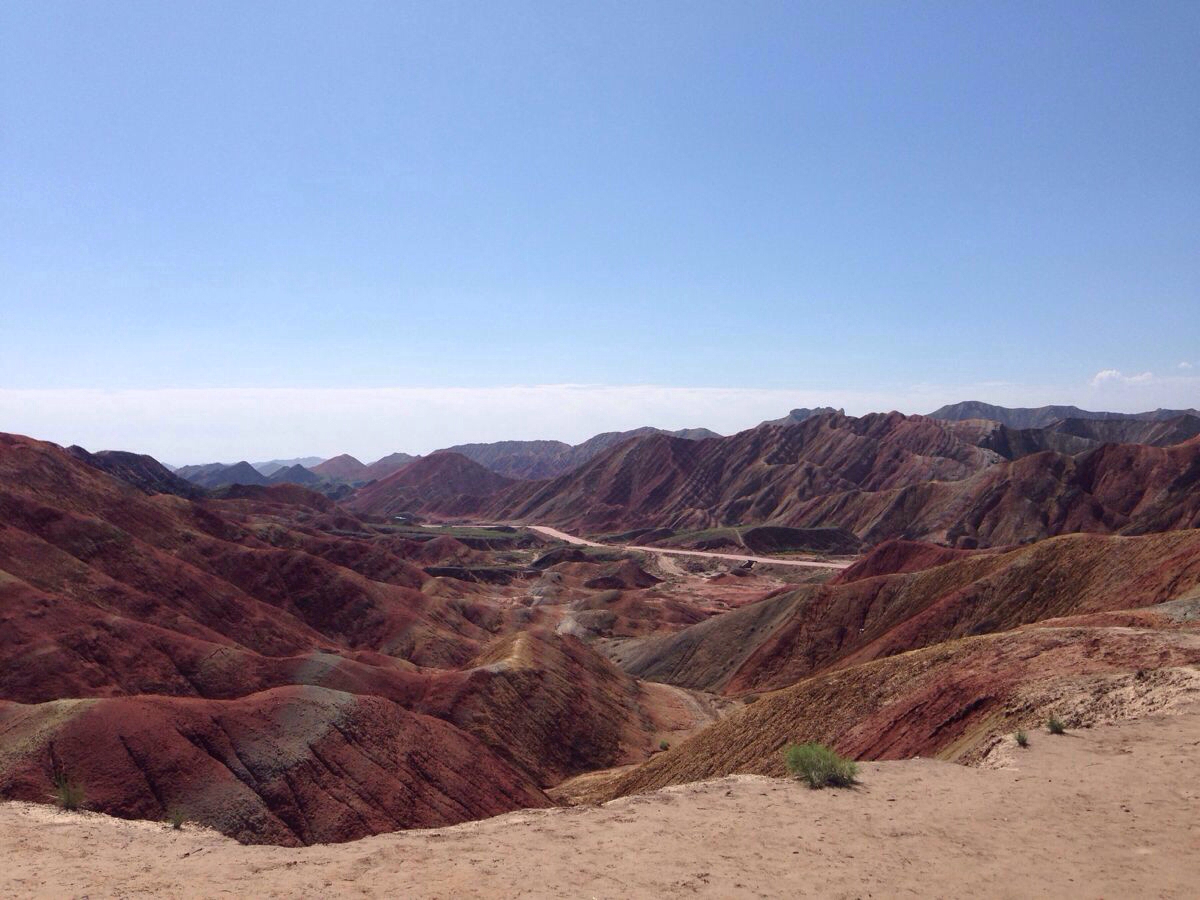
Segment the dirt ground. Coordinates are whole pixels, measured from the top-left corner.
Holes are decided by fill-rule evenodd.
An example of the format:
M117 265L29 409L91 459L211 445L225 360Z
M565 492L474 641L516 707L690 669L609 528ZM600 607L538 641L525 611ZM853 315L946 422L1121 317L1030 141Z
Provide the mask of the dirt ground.
M245 896L486 897L894 897L1194 897L1200 884L1200 707L1181 712L1053 736L1042 730L1031 732L1029 750L1005 747L991 757L992 768L970 768L928 760L863 764L858 789L813 791L793 781L739 775L614 801L603 806L519 812L450 828L393 833L346 844L299 848L245 846L191 825L176 833L167 826L18 803L0 804L0 895L15 897Z

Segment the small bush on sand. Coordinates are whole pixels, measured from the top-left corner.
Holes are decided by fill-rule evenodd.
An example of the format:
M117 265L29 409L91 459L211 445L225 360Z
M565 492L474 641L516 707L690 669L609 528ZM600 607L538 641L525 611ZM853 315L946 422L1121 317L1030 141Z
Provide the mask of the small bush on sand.
M1047 721L1047 728L1050 733L1056 735L1060 735L1064 734L1066 730L1066 726L1058 717L1051 715Z
M665 740L661 740L658 746L660 751L664 751L668 750L670 746L669 742Z
M788 771L794 776L807 782L812 789L819 789L829 786L836 787L849 787L856 783L857 765L852 761L842 757L826 746L815 743L800 745L790 745L785 752L785 760Z
M1028 735L1024 730L1018 730L1015 734L1015 740L1019 747L1023 748L1027 748L1029 744Z
M54 799L58 806L64 810L73 811L82 807L84 799L84 792L81 784L63 772L57 772L53 777Z
M173 830L181 830L186 820L186 816L182 809L178 807L173 807L168 814L167 819Z

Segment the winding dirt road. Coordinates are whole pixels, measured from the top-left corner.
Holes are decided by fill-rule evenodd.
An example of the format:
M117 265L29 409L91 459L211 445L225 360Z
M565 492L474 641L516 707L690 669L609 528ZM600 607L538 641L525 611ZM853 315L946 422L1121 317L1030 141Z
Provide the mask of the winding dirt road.
M813 560L788 559L681 549L671 549L630 545L603 544L568 534L552 527L536 525L525 525L529 529L574 545L606 548L651 554L700 557L731 561L747 561L763 564L842 570L848 567L851 563Z

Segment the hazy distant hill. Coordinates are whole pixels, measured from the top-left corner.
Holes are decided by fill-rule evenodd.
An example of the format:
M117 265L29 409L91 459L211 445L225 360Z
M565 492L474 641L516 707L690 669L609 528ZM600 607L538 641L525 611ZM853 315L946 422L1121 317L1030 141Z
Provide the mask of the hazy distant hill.
M385 478L419 458L403 452L394 452L366 466L363 475L365 480L377 480Z
M253 467L265 476L269 476L281 469L296 465L301 465L310 469L323 461L322 457L311 456L302 458L282 459L277 459L269 461L252 463Z
M245 460L231 465L218 463L180 467L175 474L205 488L215 488L233 484L256 485L265 485L270 483L267 477Z
M654 434L665 434L689 440L698 440L721 436L709 429L697 428L671 431L647 426L629 431L601 433L577 445L551 440L513 441L466 444L447 448L448 452L458 453L497 473L507 477L528 480L551 478L573 471L602 452L631 438Z
M310 486L321 485L325 480L321 476L303 466L297 464L276 470L269 478L270 483L286 483Z
M348 483L365 480L364 473L367 467L356 458L348 454L342 454L326 460L318 465L312 467L312 472L319 476L330 480Z
M393 453L367 466L347 453L325 460L320 457L305 457L300 459L312 461L312 466L295 460L276 460L255 464L240 462L235 464L215 463L183 466L174 471L180 481L211 490L237 484L242 485L294 484L306 486L334 498L344 497L357 486L389 476L417 458L403 453Z
M965 401L942 407L930 414L931 418L952 421L983 419L999 422L1011 428L1039 428L1048 426L1065 419L1094 420L1125 420L1162 421L1184 415L1200 417L1200 412L1195 409L1177 410L1160 409L1139 413L1095 412L1084 410L1074 406L1046 406L1034 408L1009 408L976 401Z
M831 407L820 407L818 408L799 408L793 409L785 416L778 419L764 421L759 425L789 425L801 422L818 415L833 413L844 416L844 409L835 409Z

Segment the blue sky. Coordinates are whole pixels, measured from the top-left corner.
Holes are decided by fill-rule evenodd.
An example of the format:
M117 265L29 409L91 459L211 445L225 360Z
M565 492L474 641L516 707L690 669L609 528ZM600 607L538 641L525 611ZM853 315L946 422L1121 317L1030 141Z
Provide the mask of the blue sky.
M763 3L451 4L7 2L0 12L0 427L68 441L92 391L200 391L221 443L203 450L231 457L253 437L221 413L232 391L309 390L312 398L391 388L475 389L482 404L510 385L629 386L629 424L672 409L634 405L643 387L759 390L759 398L816 400L898 408L943 397L1134 408L1199 404L1200 326L1200 3ZM93 440L137 440L178 460L195 457L136 403ZM547 410L480 439L591 433ZM281 424L263 453L316 452ZM713 407L674 410L736 424L719 391ZM394 449L406 449L413 410L395 422ZM353 422L333 443L355 450Z

